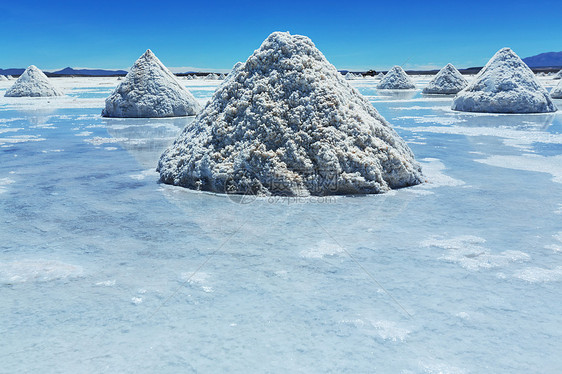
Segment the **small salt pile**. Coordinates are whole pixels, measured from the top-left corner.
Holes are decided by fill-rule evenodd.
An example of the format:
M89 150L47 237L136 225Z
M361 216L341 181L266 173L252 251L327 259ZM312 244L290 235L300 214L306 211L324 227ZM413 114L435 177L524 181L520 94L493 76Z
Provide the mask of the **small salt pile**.
M11 87L5 92L5 97L42 97L63 96L64 94L60 90L53 86L50 80L43 72L33 65L32 65L27 68Z
M400 66L395 66L388 71L377 87L379 89L414 89L415 85L413 81Z
M433 78L423 90L423 94L456 94L467 86L468 82L462 75L453 65L449 63L439 71L437 75Z
M0 81L7 81L9 80L6 76L2 75L0 75Z
M553 78L553 79L558 80L558 79L562 79L562 70L560 70Z
M343 194L382 193L390 190L422 183L421 170L409 148L391 126L359 92L348 84L344 78L307 37L274 31L244 63L238 63L194 122L185 128L173 145L162 154L158 167L161 182L194 189L224 193L250 193L260 195L275 195L298 196Z
M452 105L452 110L475 112L508 113L532 113L553 112L557 110L545 88L539 82L529 67L509 48L503 48L496 53L468 86L457 94Z
M557 99L562 99L562 79L555 88L554 87L550 93L550 95L551 97Z
M382 80L384 78L385 74L382 72L380 72L377 76L378 79Z
M217 74L213 73L209 74L204 78L207 80L218 80L219 78L219 76Z
M134 64L125 78L105 101L105 108L102 112L103 117L128 117L141 118L187 116L196 114L201 108L193 96L178 80L174 74L169 71L151 51L147 50Z

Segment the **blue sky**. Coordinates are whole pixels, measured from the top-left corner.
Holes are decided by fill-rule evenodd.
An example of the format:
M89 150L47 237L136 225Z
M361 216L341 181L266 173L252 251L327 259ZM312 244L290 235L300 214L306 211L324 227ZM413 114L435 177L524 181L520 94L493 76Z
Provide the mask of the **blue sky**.
M148 48L152 49L165 65L172 67L195 67L212 69L229 69L238 61L245 60L272 31L288 31L309 36L332 63L341 69L386 69L396 64L412 69L441 67L450 61L459 67L482 66L500 47L509 46L522 57L549 51L562 51L562 1L465 1L386 1L282 1L277 2L225 1L114 1L100 0L93 2L65 1L32 1L21 3L3 1L0 5L0 34L2 38L0 58L0 68L23 67L34 64L43 69L56 69L66 67L127 68Z

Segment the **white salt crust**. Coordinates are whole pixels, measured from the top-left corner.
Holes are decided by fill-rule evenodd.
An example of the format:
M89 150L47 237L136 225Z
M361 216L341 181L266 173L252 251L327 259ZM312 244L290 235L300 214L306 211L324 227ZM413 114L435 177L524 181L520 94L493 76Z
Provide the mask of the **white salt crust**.
M379 89L415 89L415 85L413 81L400 66L395 66L387 72L384 76L381 81L377 87Z
M545 88L539 82L529 67L509 48L503 48L496 53L468 86L457 94L451 108L458 111L504 113L534 113L553 112L557 110Z
M49 79L43 72L33 65L30 65L16 81L5 93L4 97L40 97L63 96L64 94L58 88L54 87Z
M200 106L194 97L160 61L151 51L147 50L135 63L125 78L105 101L105 108L102 112L103 117L121 117L144 118L185 116L195 115L200 110Z
M449 63L439 71L437 75L430 81L423 91L424 94L456 94L467 86L468 82L462 75L453 65Z
M409 148L388 123L360 93L348 84L346 80L307 37L275 31L245 62L237 64L193 123L186 127L175 142L161 157L158 168L162 182L205 191L244 193L249 191L259 195L280 195L297 196L343 194L378 193L421 183L422 179L421 170Z

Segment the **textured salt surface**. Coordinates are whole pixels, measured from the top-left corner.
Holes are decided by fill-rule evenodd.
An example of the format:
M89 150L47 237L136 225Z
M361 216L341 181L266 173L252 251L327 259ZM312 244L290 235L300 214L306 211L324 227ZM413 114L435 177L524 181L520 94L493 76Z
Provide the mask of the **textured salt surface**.
M546 90L537 79L529 67L509 48L503 48L496 53L470 84L455 97L452 106L452 110L474 112L513 113L534 113L553 112L557 110Z
M377 87L379 89L415 89L415 84L413 81L400 66L395 66L387 72L384 76L381 81Z
M246 62L237 64L231 73L217 90L211 101L161 158L158 166L162 182L200 190L239 193L249 192L260 195L284 195L293 196L377 193L421 183L421 172L409 148L366 99L351 87L307 37L277 32L270 35Z
M467 86L468 82L456 68L452 64L448 64L441 69L438 73L428 84L423 90L423 93L428 94L456 94Z
M323 204L310 204L310 198L279 203L264 198L247 205L234 204L226 197L157 183L159 177L152 172L163 150L171 144L172 124L181 131L193 117L154 119L106 119L99 116L103 101L92 107L92 94L104 99L116 85L117 79L60 78L56 84L72 95L73 87L84 88L71 99L51 99L54 111L37 98L0 99L0 128L8 130L0 136L31 136L45 139L40 142L8 143L0 146L0 184L7 190L0 195L0 263L57 261L84 268L82 275L43 281L0 283L0 373L94 372L145 373L246 372L252 366L264 372L325 373L561 373L562 307L561 245L562 184L553 182L551 175L490 166L476 161L496 155L520 155L532 152L544 157L542 163L552 163L562 147L562 115L497 115L451 112L449 99L422 98L399 102L369 98L406 141L424 138L423 144L411 144L429 183L380 195L332 198ZM219 81L183 81L201 103L207 101ZM119 142L98 146L74 135L84 131L94 132L88 138L118 138ZM433 170L462 182L424 190L435 181ZM347 81L366 95L376 92L376 80ZM406 315L357 263L370 273L412 316ZM444 117L463 119L462 127L452 128ZM55 129L31 128L29 124L51 123ZM10 273L25 279L30 273L29 268ZM437 246L423 247L421 241L437 239ZM514 261L505 251L518 251L521 259ZM423 87L429 79L414 77L417 86ZM30 103L38 101L44 109L36 111ZM411 127L421 129L417 134L406 130ZM475 241L459 239L468 236L480 239Z
M53 86L50 80L43 72L33 65L30 65L24 72L8 90L6 91L4 96L9 97L40 97L63 96L63 94L60 90Z
M562 99L562 80L560 80L556 87L554 87L550 93L551 97L557 99Z
M0 284L13 284L31 282L44 282L78 277L82 275L83 271L82 267L57 261L47 260L20 260L22 261L4 262L0 262Z
M179 82L174 74L169 71L151 51L147 50L135 63L125 78L105 101L105 108L102 112L102 116L109 117L170 117L195 115L201 108L191 93Z

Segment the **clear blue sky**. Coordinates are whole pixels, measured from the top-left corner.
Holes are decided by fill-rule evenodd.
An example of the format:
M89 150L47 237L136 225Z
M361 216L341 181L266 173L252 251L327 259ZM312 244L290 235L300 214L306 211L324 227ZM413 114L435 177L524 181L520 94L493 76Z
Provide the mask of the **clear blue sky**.
M23 67L34 64L43 69L54 69L66 67L127 68L148 48L152 49L165 65L172 67L189 66L213 69L229 69L238 61L245 60L272 31L284 31L309 36L332 63L341 69L388 68L396 64L405 64L406 68L440 67L450 61L459 67L482 66L500 47L509 46L522 57L549 51L562 51L562 1L479 0L462 2L454 1L307 1L204 1L115 1L100 0L93 2L32 0L19 2L1 1L0 6L0 29L1 41L0 68Z

